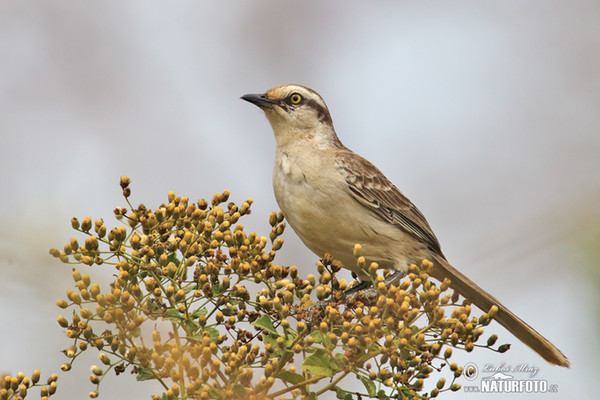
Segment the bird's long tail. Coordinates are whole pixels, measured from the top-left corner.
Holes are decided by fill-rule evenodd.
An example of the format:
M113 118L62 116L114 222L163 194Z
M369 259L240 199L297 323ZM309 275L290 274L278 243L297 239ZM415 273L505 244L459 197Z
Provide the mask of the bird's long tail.
M485 312L489 311L493 305L498 306L498 311L494 317L497 321L518 339L529 347L550 363L556 365L566 367L570 367L570 363L566 356L556 347L549 341L518 317L491 295L485 291L455 268L440 256L433 256L433 267L430 275L441 281L445 278L449 278L451 282L450 286L476 306Z

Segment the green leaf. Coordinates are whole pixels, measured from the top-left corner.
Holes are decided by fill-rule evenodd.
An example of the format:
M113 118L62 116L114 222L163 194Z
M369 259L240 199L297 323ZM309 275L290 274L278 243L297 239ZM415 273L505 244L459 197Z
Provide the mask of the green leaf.
M204 332L208 332L208 335L211 341L212 342L216 342L217 339L219 335L219 331L216 328L212 327L204 327L203 330L192 336L187 339L192 340L196 342L202 342L202 341L204 337Z
M154 377L151 372L153 370L146 368L142 367L138 367L137 371L136 380L139 381L143 381L147 380L154 379Z
M348 400L346 399L352 400L352 394L348 392L337 386L335 386L336 394L336 398L339 399Z
M151 312L150 313L149 317L153 320L155 320L162 317L162 309L158 304L147 299L143 304L145 309L149 310Z
M203 336L203 334L201 333L199 333L192 336L190 336L186 339L196 342L202 342Z
M292 344L295 340L297 336L294 332L289 329L284 329L283 336L285 340L285 344L287 348L290 348Z
M245 388L240 384L235 384L233 387L233 391L236 396L235 397L240 399L247 398L248 395Z
M306 358L303 364L303 370L308 371L315 375L333 377L333 375L343 369L343 363L337 358L331 357L329 353L323 349L317 349L313 354Z
M199 329L199 324L193 320L187 319L182 322L185 324L185 327L188 332L194 332Z
M220 333L219 332L216 328L212 327L206 327L205 326L204 331L208 331L211 342L216 342L217 339Z
M206 307L202 307L204 308L196 309L192 314L192 318L196 319L197 318L203 315L205 315L207 314L207 310Z
M141 335L141 331L140 327L137 327L130 331L130 335L133 337L139 337Z
M214 296L217 296L223 293L227 290L223 285L219 284L213 284L212 287L212 292Z
M262 329L274 334L277 334L277 332L273 325L271 320L269 316L265 314L253 322L251 323L255 326Z
M276 348L278 347L277 342L277 338L280 336L275 334L271 334L269 335L264 335L263 338L263 342L266 344L270 344Z
M317 330L312 332L311 331L310 335L314 340L315 343L321 343L323 340L323 334L319 331Z
M409 357L410 351L407 346L403 347L402 347L400 351L400 358L404 360L407 360Z
M178 322L182 320L182 317L178 310L175 308L170 308L172 309L168 309L165 313L165 318L175 322Z
M348 362L347 358L342 354L335 354L334 357L330 357L330 365L337 373L337 371L341 371L345 368L344 367Z
M311 332L310 336L313 338L316 343L322 343L326 347L330 347L331 343L331 341L328 334L324 334L320 331L318 330L314 330L316 331Z
M197 284L192 284L187 286L183 289L185 294L187 294L193 290L195 290L199 287L198 286Z
M297 373L295 373L288 371L283 371L278 374L277 373L277 378L294 385L304 382L306 379L305 377Z
M171 262L175 263L175 265L179 266L180 262L180 260L178 260L175 253L172 253L167 256L167 263Z
M375 397L377 392L376 390L376 386L374 382L368 378L364 376L361 376L360 379L365 387L369 396L371 397Z
M266 344L270 344L273 346L273 350L272 357L283 357L286 361L293 357L294 353L286 350L285 348L279 348L277 340L280 336L276 334L271 333L267 335L262 335L263 342Z

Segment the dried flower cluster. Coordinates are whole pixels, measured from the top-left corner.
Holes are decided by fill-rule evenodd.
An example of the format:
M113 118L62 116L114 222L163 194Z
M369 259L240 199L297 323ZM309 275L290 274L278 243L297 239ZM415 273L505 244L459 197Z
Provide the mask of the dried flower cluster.
M438 286L426 274L430 264L425 260L420 267L412 266L408 277L397 285L386 287L374 264L369 267L377 295L347 298L344 293L349 284L335 276L341 266L327 255L318 264L318 276L300 277L296 267L281 266L274 263L276 252L282 247L285 224L281 213L271 213L269 221L272 228L268 238L245 232L239 218L249 213L252 199L239 206L227 202L229 193L215 194L211 202L200 200L195 203L169 192L167 202L152 210L144 206L132 207L128 200L131 193L129 177L121 177L121 186L129 208L116 208L114 213L121 226L109 229L102 220L72 218L72 227L86 236L82 244L73 237L62 250L52 249L51 254L64 262L115 268L115 278L110 287L102 288L87 274L73 268L75 288L66 292L67 299L56 301L60 308L74 310L71 316L56 318L74 344L63 351L69 360L62 367L63 372L70 370L77 356L93 347L99 351L100 366L92 366L89 379L95 386L89 397L97 398L100 383L109 371L119 374L127 370L137 374L138 380L155 379L163 385L164 393L153 399L229 399L297 398L314 399L327 392L335 392L338 398L428 398L448 390L457 391L461 386L454 381L462 374L462 368L448 361L454 347L472 351L476 346L492 348L496 339L494 334L483 346L477 343L496 309L474 318L468 303L458 304L458 295L447 293L449 280ZM452 378L448 385L443 377L426 390L425 381L446 368L451 370ZM355 251L359 265L365 264L357 244ZM356 391L356 380L362 381L362 391ZM320 300L315 308L311 294Z

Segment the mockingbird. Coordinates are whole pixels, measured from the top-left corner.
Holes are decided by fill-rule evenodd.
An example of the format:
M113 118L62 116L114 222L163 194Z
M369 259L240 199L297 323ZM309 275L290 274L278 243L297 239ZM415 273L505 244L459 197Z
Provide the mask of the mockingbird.
M442 282L445 277L451 280L451 286L468 300L486 312L495 304L499 309L494 318L520 340L552 364L569 367L570 363L561 351L497 300L448 263L441 250L440 244L422 213L370 162L345 147L337 137L328 108L320 95L311 89L298 85L283 85L271 89L262 94L246 94L242 99L254 104L263 110L273 129L276 142L276 153L272 179L276 199L286 219L307 247L319 256L329 253L358 275L364 282L367 278L362 270L357 267L353 252L354 244L362 244L362 254L368 262L376 262L380 267L405 273L411 264L427 259L434 263L432 276Z

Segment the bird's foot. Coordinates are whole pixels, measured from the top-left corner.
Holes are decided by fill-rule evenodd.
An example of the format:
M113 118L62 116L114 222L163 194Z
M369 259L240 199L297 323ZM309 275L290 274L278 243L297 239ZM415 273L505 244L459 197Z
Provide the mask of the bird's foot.
M309 328L319 323L326 308L330 302L328 301L318 301L318 302L308 307L306 311L307 313L307 317L306 322Z
M375 299L379 295L379 291L373 287L371 282L368 280L364 280L344 291L342 304L348 307L347 301L350 300L351 304L355 300L365 301L369 302ZM311 305L307 310L307 324L310 326L319 323L322 315L328 305L332 304L332 300L323 300ZM396 283L406 275L406 272L396 271L384 280L384 285L389 286Z
M370 301L379 295L378 290L371 285L359 290L352 291L348 295L348 291L345 292L345 297L346 301L351 299L352 300L359 300L364 301L362 300Z

